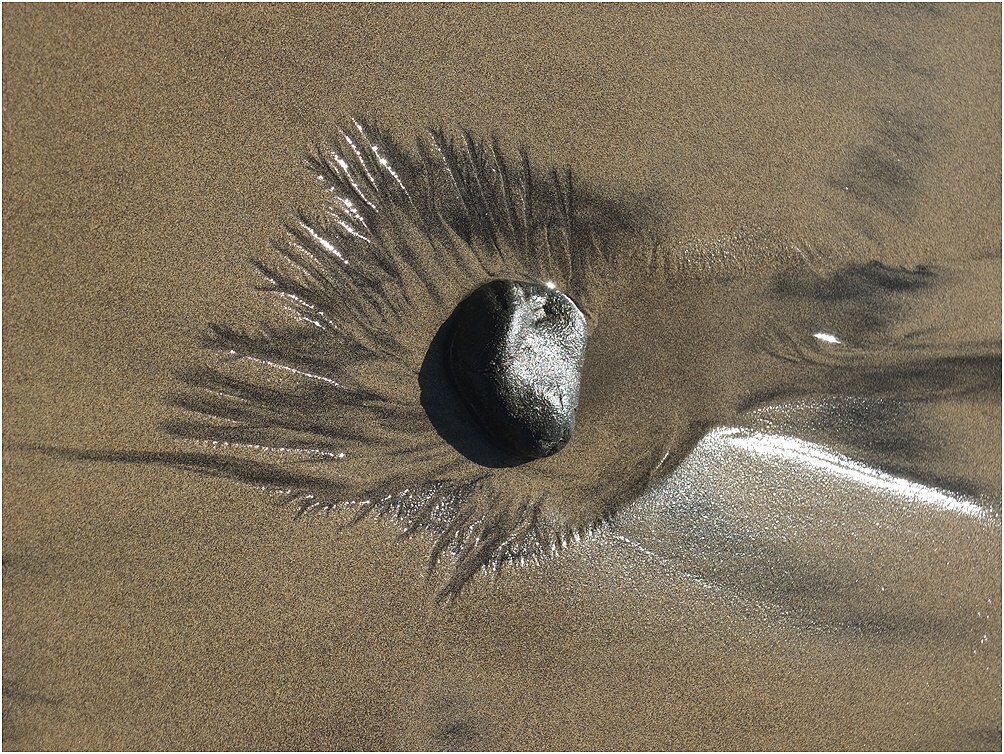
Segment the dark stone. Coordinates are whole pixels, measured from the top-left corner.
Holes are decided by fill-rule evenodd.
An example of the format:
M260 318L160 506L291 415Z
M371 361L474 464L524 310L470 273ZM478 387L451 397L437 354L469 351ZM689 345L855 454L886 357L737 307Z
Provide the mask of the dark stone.
M543 284L497 279L480 287L459 305L455 314L455 326L447 356L447 367L457 391L489 435L500 446L523 457L540 458L555 454L567 444L574 428L587 337L585 317L569 297Z

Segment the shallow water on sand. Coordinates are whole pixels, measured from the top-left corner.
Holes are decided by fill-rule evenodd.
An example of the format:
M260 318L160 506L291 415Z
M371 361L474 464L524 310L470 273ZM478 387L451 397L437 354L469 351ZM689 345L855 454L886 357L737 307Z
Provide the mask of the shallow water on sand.
M12 749L110 748L371 749L873 748L1000 749L1001 689L1000 372L986 380L985 361L1000 356L1000 7L281 7L46 7L4 6L4 747ZM616 416L609 447L640 454L700 427L703 438L593 535L546 560L473 580L451 607L436 602L443 575L427 576L430 542L383 518L342 530L321 516L300 519L274 494L168 467L74 461L14 448L33 444L77 449L164 450L165 399L208 321L241 321L259 305L248 257L263 252L293 210L317 205L301 156L354 113L380 120L403 141L428 126L457 124L526 148L538 166L563 165L652 229L666 256L711 272L670 298L641 294L605 311L608 328L591 341L578 430ZM840 347L815 335L868 338L868 315L893 311L901 349L878 348L894 384L869 382L859 370L804 399L784 400L807 379L776 378L766 357L753 381L734 338L765 316L792 325L793 344L822 364ZM837 300L796 278L755 311L736 306L735 288L765 279L795 249L825 276L868 262L934 270L940 283L909 297ZM951 374L895 367L911 346L949 361ZM777 396L748 395L765 373Z

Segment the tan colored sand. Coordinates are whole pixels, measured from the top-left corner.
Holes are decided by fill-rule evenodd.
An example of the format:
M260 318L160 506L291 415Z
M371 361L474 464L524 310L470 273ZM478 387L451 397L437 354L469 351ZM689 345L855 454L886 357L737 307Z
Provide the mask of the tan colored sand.
M571 164L581 179L670 209L664 235L678 251L758 228L838 257L914 264L1000 255L1001 16L999 6L908 7L760 6L7 6L3 7L4 748L13 749L347 749L1000 748L1000 606L980 617L991 644L973 659L973 637L914 626L883 633L807 631L765 606L742 607L695 590L651 560L597 539L544 565L477 582L453 609L438 608L425 573L427 541L399 542L392 522L369 522L341 534L320 518L298 522L268 494L174 470L67 462L9 448L27 442L78 448L158 448L163 398L206 322L239 317L252 279L245 258L264 247L291 210L312 201L300 156L352 113L376 117L402 136L429 125L458 123L526 147L541 164ZM899 219L833 201L825 176L841 177L855 144L867 143L869 122L883 112L908 113L934 146ZM994 473L999 444L961 457L984 475ZM999 537L968 566L1000 574ZM986 402L999 436L1000 402Z

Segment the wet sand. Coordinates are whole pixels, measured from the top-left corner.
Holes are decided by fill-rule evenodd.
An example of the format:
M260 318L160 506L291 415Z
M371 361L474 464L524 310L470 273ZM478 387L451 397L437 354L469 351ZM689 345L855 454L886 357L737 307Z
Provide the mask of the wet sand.
M426 578L430 542L383 518L342 530L320 516L298 520L277 495L163 466L81 462L12 448L31 444L90 450L159 450L172 445L161 429L180 366L190 363L207 322L240 321L259 306L248 256L264 251L291 213L318 201L302 156L355 113L376 119L404 140L429 126L457 124L526 148L537 165L571 165L575 177L654 221L667 254L692 261L732 255L733 267L755 278L795 246L832 268L866 262L954 271L960 281L909 313L951 343L1000 343L1000 260L1000 7L434 6L130 7L4 5L4 747L11 749L1000 749L1001 721L1000 393L982 388L913 403L895 417L867 414L852 433L791 408L733 419L751 431L795 436L916 481L960 491L940 508L856 481L828 455L813 471L746 450L744 436L713 437L609 527L542 563L474 580L451 607L437 603L438 580ZM721 334L748 315L716 307L647 306L621 308L609 362L627 374L605 398L639 429L622 431L625 447L677 415L650 396L700 395L713 367L680 361L646 331ZM742 376L727 375L719 390L740 393Z

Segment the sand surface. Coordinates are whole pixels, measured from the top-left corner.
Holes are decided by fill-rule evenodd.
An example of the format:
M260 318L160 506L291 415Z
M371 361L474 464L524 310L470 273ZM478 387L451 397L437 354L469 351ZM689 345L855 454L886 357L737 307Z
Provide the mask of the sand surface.
M28 445L91 450L154 450L172 446L161 428L178 369L191 361L207 321L239 321L257 306L248 256L264 251L294 211L318 201L302 156L354 114L376 119L405 141L426 127L459 125L527 150L538 165L570 165L577 179L654 218L665 249L685 260L738 255L737 269L754 277L795 247L836 266L866 262L938 268L951 283L909 310L910 327L937 348L1000 356L1001 11L999 6L52 6L5 4L3 8L3 492L3 742L6 749L1001 749L1000 384L947 391L896 416L830 426L805 404L743 417L700 415L746 432L710 434L675 471L600 532L543 563L474 580L452 607L437 604L427 537L402 540L395 521L370 519L344 531L319 516L298 520L275 494L162 466L75 461L23 449ZM727 334L751 317L723 297L686 306L641 298L617 312L604 368L608 412L626 423L607 440L611 453L682 433L696 401L744 392ZM784 316L804 324L821 309L793 310ZM672 351L675 331L685 334L694 351ZM797 448L764 437L799 437Z

